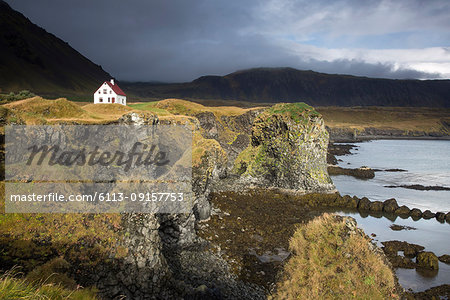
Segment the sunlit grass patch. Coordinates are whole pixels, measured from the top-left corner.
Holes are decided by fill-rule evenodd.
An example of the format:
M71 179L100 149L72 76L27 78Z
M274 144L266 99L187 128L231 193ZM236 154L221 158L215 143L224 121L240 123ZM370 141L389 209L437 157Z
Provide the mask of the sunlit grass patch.
M62 286L44 282L31 282L27 280L16 277L10 272L0 276L0 300L13 299L36 299L57 300L61 299L80 300L84 299L87 300L91 300L98 299L95 290L90 288L83 289L83 288L68 289Z
M393 272L383 261L379 255L369 249L369 239L357 232L351 233L344 220L329 214L325 214L298 228L290 240L290 249L293 254L285 267L282 281L278 284L277 299L387 299L398 298L395 292L395 281Z

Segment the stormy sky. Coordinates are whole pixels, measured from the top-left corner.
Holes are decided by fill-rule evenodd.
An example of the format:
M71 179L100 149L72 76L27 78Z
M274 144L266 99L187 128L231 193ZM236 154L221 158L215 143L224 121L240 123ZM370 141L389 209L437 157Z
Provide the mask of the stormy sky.
M6 0L12 8L21 12L33 22L66 41L77 50L120 80L177 82L190 81L202 75L223 75L237 70L255 67L291 67L329 73L346 74L388 78L450 78L450 1L446 0L339 0L335 1L287 0L79 0Z

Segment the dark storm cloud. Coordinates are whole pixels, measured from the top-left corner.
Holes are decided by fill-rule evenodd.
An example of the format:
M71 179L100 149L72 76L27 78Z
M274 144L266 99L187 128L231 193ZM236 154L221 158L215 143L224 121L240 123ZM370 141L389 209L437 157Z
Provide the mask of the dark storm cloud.
M435 78L440 76L431 69L431 74L412 68L410 62L421 63L414 60L416 52L410 53L410 59L404 55L377 52L377 46L419 48L448 46L441 40L449 37L450 22L448 16L450 9L447 1L334 1L252 0L241 1L197 0L193 1L179 0L126 1L112 0L80 1L46 0L7 0L9 4L36 23L69 43L76 49L119 79L146 81L187 81L206 74L224 74L240 69L264 66L286 66L332 73L341 73L377 77L400 78ZM440 58L433 60L433 64L448 63L448 52ZM373 53L368 56L352 49L372 48ZM331 49L352 48L348 51L337 52Z

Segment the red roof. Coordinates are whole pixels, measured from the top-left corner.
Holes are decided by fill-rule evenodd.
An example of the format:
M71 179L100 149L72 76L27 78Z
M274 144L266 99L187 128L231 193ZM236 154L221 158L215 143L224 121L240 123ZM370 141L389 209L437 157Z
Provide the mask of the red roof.
M112 85L109 81L105 81L102 85L105 83L107 83L112 90L118 95L126 96L126 95L120 87L116 84Z
M126 95L119 86L115 83L114 85L112 84L110 83L112 82L105 81L112 89L117 95L119 95L126 96Z

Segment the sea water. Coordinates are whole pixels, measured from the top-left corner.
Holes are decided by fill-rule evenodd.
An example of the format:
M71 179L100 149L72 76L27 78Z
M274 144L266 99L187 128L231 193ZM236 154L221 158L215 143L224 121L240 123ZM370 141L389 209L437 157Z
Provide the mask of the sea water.
M367 166L374 169L402 169L406 172L391 172L379 171L375 173L375 178L366 180L357 179L353 177L340 175L331 177L339 193L367 197L373 201L377 200L382 201L394 197L400 205L406 205L411 208L418 208L423 211L428 209L434 212L450 212L450 191L424 191L402 188L389 188L385 186L393 186L419 184L425 186L439 186L450 187L450 141L432 140L376 140L367 142L355 143L357 150L351 149L352 155L338 156L340 166L344 168L357 168L363 166Z
M377 140L368 142L356 143L357 149L352 151L352 155L338 156L340 166L346 168L355 168L366 166L376 169L404 169L406 172L388 172L380 171L375 173L375 178L366 180L357 179L353 177L341 175L332 177L334 183L341 194L355 195L359 197L367 197L373 201L377 200L381 201L391 198L396 198L399 205L406 205L411 208L428 209L434 212L439 211L446 212L450 211L450 191L423 191L401 188L387 188L388 185L402 185L419 184L425 186L450 186L450 141L426 140ZM438 222L435 218L428 220L422 219L415 221L410 218L404 219L398 217L394 219L389 219L383 216L377 217L362 213L343 211L338 211L337 213L355 218L359 226L369 235L374 234L374 239L381 248L381 241L398 240L425 246L425 251L432 251L438 256L445 254L450 254L450 224ZM450 283L450 266L439 261L439 272L431 272L422 270L398 268L396 272L400 283L404 288L416 291L422 291L435 286ZM415 230L394 231L389 227L393 224L408 226Z

